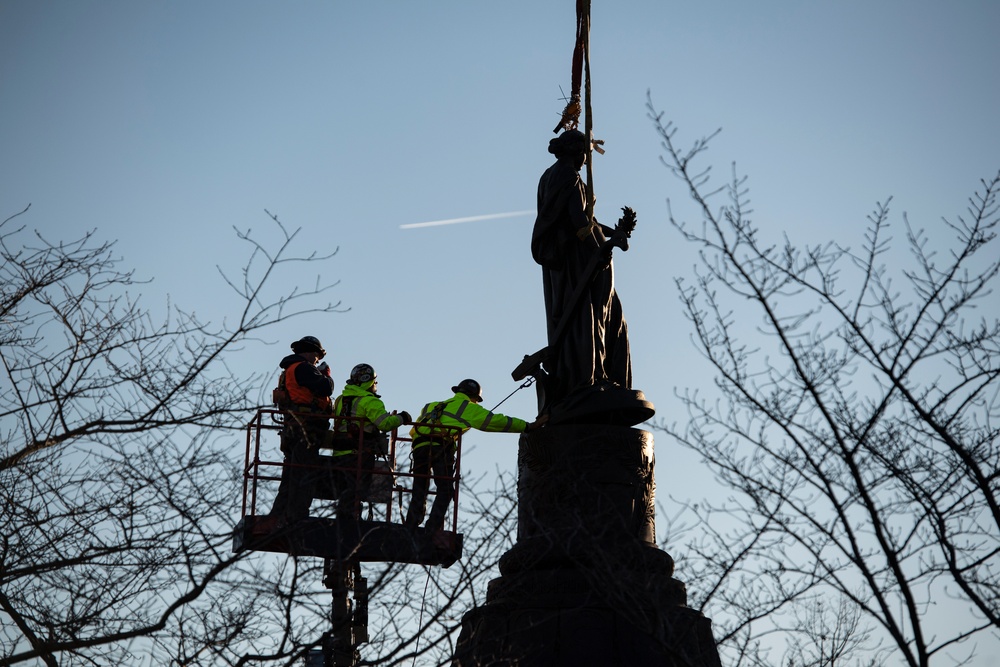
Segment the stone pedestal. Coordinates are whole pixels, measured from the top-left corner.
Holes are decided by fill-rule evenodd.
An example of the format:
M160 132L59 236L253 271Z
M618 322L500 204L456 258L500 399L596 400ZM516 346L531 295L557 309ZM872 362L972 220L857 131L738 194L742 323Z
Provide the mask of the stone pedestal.
M519 445L519 522L517 543L500 559L500 577L490 582L485 605L466 613L453 663L455 667L610 667L619 666L720 667L709 620L686 606L685 584L673 578L673 559L656 546L652 435L626 425L561 423L522 436Z

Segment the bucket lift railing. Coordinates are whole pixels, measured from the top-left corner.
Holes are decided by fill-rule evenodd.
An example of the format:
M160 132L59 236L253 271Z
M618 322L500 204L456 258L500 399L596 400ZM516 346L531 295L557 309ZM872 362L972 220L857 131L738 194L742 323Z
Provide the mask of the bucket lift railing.
M356 475L355 484L361 484L364 446L361 428L354 448L357 453L352 466L337 466L327 462L321 467L300 465L262 458L262 443L266 432L278 433L284 426L284 418L290 412L272 408L260 407L246 426L245 451L241 516L257 516L258 487L261 481L279 481L285 467L331 471L336 470L352 472ZM381 491L377 503L386 503L385 522L392 523L394 501L402 502L403 497L412 491L412 481L405 485L399 484L400 480L412 480L419 477L433 479L433 474L415 474L411 468L404 471L397 464L401 444L412 446L413 438L394 429L390 434L386 453L387 465L376 465L372 470L371 492ZM455 438L456 445L454 470L450 479L453 483L450 524L451 532L457 532L458 507L460 494L462 432L458 427L435 426L436 430ZM331 414L330 419L357 422L363 427L365 420L359 417L335 417ZM324 442L320 450L331 450L334 444L334 431L329 431L331 440ZM301 415L316 418L314 412ZM429 489L429 496L437 492L433 489Z
M261 481L278 481L289 464L281 460L264 459L261 455L266 432L280 432L291 413L273 408L259 408L246 427L246 445L243 475L242 517L234 531L234 552L247 549L324 557L324 585L332 592L331 615L332 629L323 636L320 649L310 652L310 660L328 667L355 667L360 661L359 645L368 641L368 585L361 573L361 563L373 561L415 563L448 567L461 557L463 536L457 533L461 451L461 431L445 427L435 427L437 434L448 438L453 430L456 441L455 468L450 480L454 482L452 501L451 533L431 534L423 529L414 532L393 521L393 503L413 489L397 481L422 477L430 479L433 475L417 475L411 470L397 470L396 461L412 444L413 439L394 430L388 440L385 467L372 469L372 487L382 486L388 493L376 501L387 503L383 522L357 519L364 537L350 531L338 520L313 516L286 526L270 517L257 516L258 486ZM331 461L321 467L326 471L354 472L356 485L360 485L362 475L364 436L359 427L357 442L347 446L331 432L319 449L355 449L357 456L350 466L334 466ZM337 433L346 421L366 422L363 418L346 418L330 415ZM369 494L369 507L377 503ZM318 467L297 465L301 469ZM315 418L315 414L302 415Z
M454 437L456 445L454 466L452 476L441 479L453 481L453 488L450 509L451 517L449 523L451 532L457 532L458 512L460 492L462 437L462 429L458 427L452 427L441 425L435 425L434 429L449 439ZM408 435L399 435L395 429L392 433L390 449L394 452L398 442L410 443L412 449L413 438ZM425 478L429 480L433 479L433 474L416 474L411 470L407 473L396 473L397 477L401 477L405 479ZM412 481L409 488L395 487L404 493L410 492L412 488ZM437 494L436 488L429 491L429 495ZM448 446L446 445L434 445L438 446Z

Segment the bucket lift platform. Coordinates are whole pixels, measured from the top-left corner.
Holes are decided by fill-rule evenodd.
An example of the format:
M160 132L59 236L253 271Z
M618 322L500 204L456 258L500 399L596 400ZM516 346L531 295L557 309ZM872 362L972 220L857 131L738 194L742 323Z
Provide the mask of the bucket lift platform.
M450 531L427 532L422 527L411 531L402 525L377 521L359 520L354 528L343 529L336 519L310 517L288 525L280 526L269 516L246 516L238 523L234 532L233 552L251 550L284 553L295 556L311 556L347 561L370 562L397 562L448 567L461 557L463 536Z
M394 504L409 501L411 473L401 472L396 464L397 456L408 457L410 439L392 430L387 449L386 461L379 461L373 471L372 492L366 500L369 506L368 519L359 518L349 523L332 518L313 516L286 524L277 517L257 513L258 492L262 483L277 484L285 463L262 458L262 442L269 431L275 436L282 426L283 413L277 409L260 408L246 429L246 450L244 472L242 515L233 532L233 552L263 551L349 562L394 562L449 567L462 556L463 536L456 532L461 448L460 434L458 439L455 470L455 495L452 500L451 516L445 530L430 532L423 528L407 529L393 515ZM337 497L319 487L316 499ZM360 456L354 464L357 469L347 468L360 475ZM273 451L278 451L277 438L272 436ZM333 469L332 460L323 467Z

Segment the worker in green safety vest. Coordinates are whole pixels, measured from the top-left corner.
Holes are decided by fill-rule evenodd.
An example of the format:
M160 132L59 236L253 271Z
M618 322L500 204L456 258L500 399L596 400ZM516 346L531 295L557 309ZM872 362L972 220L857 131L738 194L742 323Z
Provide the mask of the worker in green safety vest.
M385 456L387 452L387 441L385 433L403 425L412 424L412 418L407 411L388 411L377 391L377 375L372 365L361 363L353 368L342 393L336 399L333 406L334 421L333 462L337 468L336 483L338 491L337 519L351 519L357 516L357 501L366 497L370 486L376 456ZM359 419L352 420L338 419L338 417L354 417ZM359 467L358 444L360 440L361 446Z
M404 525L411 529L417 528L424 519L431 472L435 481L436 497L425 527L428 532L435 532L442 529L446 512L454 492L454 471L456 444L459 435L473 428L483 431L519 433L529 431L542 424L539 420L530 423L525 420L492 412L478 405L483 401L481 386L475 379L465 379L451 389L455 395L448 399L425 404L410 433L412 439L412 471L414 475L411 499Z

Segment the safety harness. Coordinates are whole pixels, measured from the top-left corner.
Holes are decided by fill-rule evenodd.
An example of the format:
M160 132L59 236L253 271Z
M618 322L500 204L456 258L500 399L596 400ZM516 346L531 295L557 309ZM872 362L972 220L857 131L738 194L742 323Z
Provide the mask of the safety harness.
M280 410L320 415L327 417L331 414L333 408L332 399L328 397L318 396L306 388L299 385L295 377L295 372L299 364L305 362L296 362L291 364L279 374L278 385L272 392L272 401ZM288 381L291 374L291 382Z
M454 445L456 440L456 431L462 428L458 426L451 427L441 424L449 399L435 404L434 408L419 417L414 427L417 434L413 441L412 449L416 449L430 445ZM455 413L448 415L461 422L461 415L468 404L469 400L464 400ZM421 433L421 425L425 429L430 429L430 433Z
M357 453L357 445L359 440L365 449L373 452L378 456L385 457L388 452L388 442L384 435L371 423L371 431L356 419L345 419L357 416L355 408L357 401L364 396L342 396L335 402L333 453L334 457L353 454Z

